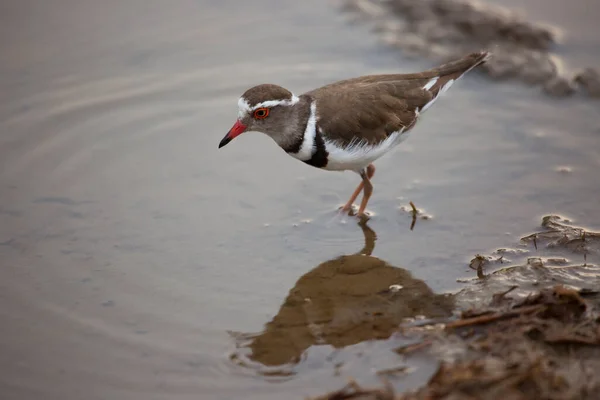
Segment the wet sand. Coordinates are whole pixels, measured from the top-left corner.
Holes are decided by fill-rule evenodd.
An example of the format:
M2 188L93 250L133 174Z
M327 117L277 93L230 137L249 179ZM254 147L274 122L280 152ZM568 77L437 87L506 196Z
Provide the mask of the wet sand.
M299 93L330 81L368 73L418 70L432 66L425 60L409 59L380 43L368 26L348 23L336 3L232 2L135 0L102 2L62 0L49 3L11 0L0 5L0 313L1 391L3 399L80 399L245 398L270 399L318 394L341 386L350 374L365 384L377 381L371 369L394 365L397 357L385 341L365 341L345 347L322 343L309 347L298 364L284 366L292 374L275 384L257 368L243 367L229 359L236 346L235 332L260 332L276 317L289 294L303 275L329 260L358 252L364 245L364 232L354 219L334 213L358 182L355 174L318 171L289 158L264 135L249 133L217 152L217 144L235 119L237 97L248 87L265 81L281 84ZM372 255L407 274L434 294L460 290L464 284L456 280L474 276L468 262L476 255L518 246L519 238L537 230L543 215L564 215L579 225L600 231L598 170L600 166L600 127L597 104L581 97L553 100L519 84L492 84L475 72L459 83L425 115L409 139L393 153L379 160L369 226L378 236ZM600 65L596 19L581 17L599 13L597 3L580 1L563 11L559 5L539 7L539 1L528 1L530 14L571 34L559 50L587 65ZM399 390L418 386L436 367L425 358L416 363L417 372L394 383ZM410 214L400 209L411 201L431 217L410 229ZM575 263L582 255L557 252ZM598 264L599 254L588 254L587 263ZM595 11L581 12L585 3ZM346 367L335 373L341 359Z

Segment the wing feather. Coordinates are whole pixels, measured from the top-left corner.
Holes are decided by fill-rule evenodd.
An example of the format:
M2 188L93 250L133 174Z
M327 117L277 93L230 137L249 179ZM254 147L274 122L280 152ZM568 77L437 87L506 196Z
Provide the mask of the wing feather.
M487 52L471 53L463 58L420 73L404 74L371 75L336 82L306 93L317 102L319 118L318 125L324 137L328 140L338 142L342 145L348 145L355 142L358 135L368 144L375 144L384 140L394 132L402 130L406 132L414 126L419 114L431 105L436 98L442 93L457 79L471 69L485 61L489 55Z

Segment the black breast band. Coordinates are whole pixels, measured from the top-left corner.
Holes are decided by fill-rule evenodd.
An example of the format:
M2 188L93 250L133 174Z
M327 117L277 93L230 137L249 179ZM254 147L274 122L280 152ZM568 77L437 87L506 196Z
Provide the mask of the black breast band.
M303 162L309 165L319 168L323 168L327 165L328 161L328 153L325 147L325 144L322 136L320 130L316 126L315 139L315 144L316 148L310 159Z

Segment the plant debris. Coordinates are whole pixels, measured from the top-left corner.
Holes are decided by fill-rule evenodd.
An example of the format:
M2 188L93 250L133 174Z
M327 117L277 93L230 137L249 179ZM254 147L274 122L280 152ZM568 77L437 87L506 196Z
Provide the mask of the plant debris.
M411 200L408 206L401 206L400 209L401 211L406 212L410 214L411 218L410 230L412 231L416 224L417 219L425 220L429 220L433 217L430 215L425 214L423 210L419 210Z
M488 307L464 311L459 318L446 324L442 331L425 331L420 327L403 327L405 332L419 332L423 334L419 343L412 345L410 351L403 349L398 352L407 357L425 350L441 358L439 367L424 387L413 392L401 394L395 393L391 383L384 379L382 388L365 388L352 381L342 389L317 397L312 400L343 400L350 399L373 400L466 400L485 399L519 400L534 399L563 400L598 399L600 395L600 378L596 372L600 367L600 319L598 315L600 300L598 292L577 290L558 285L550 289L545 289L518 301L510 299L506 295L509 291L497 293ZM452 345L452 352L445 351Z
M554 248L559 247L567 249L585 256L590 253L600 253L600 233L587 230L581 227L571 226L571 221L556 215L549 215L544 217L541 225L547 230L529 235L521 238L522 242L532 242L537 249L538 245L542 242L548 248Z

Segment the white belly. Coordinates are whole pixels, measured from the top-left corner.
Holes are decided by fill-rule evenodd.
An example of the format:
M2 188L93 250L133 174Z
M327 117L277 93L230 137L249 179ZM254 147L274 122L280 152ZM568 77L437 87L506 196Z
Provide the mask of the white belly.
M384 141L376 145L371 145L363 143L359 143L343 148L332 142L325 140L325 147L328 153L328 160L327 165L322 169L336 171L350 170L358 172L374 161L382 156L408 137L408 132L404 133L402 130L393 133Z

